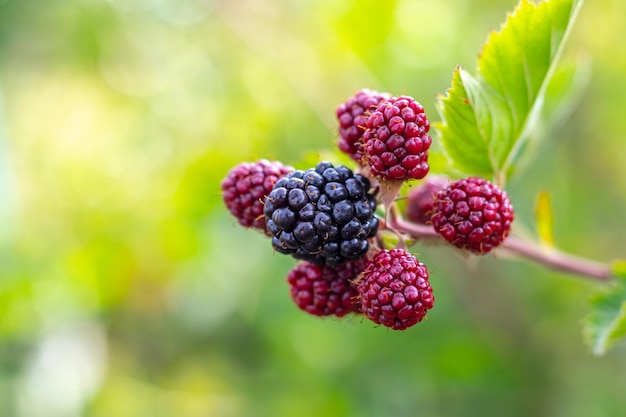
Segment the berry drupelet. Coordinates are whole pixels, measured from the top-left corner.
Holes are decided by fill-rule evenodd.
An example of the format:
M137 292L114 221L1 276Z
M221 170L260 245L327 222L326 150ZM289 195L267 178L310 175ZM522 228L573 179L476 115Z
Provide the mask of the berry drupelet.
M430 124L421 105L409 96L400 96L381 101L375 111L371 113L366 122L366 129L363 135L364 147L367 164L371 167L372 174L384 180L393 181L397 180L422 179L429 173L428 152L432 142L431 137L427 134L430 128Z
M266 221L263 212L263 200L271 191L279 178L294 170L293 168L276 161L271 162L264 159L254 162L243 162L232 168L225 178L221 183L222 197L226 207L242 226L261 230L265 232Z
M321 266L302 261L289 272L287 279L290 286L290 295L295 304L302 310L312 315L319 316L333 316L342 317L351 312L360 313L360 306L355 286L352 281L356 279L363 269L366 263L365 259L354 260L338 267Z
M366 266L357 284L357 289L360 299L364 316L376 323L397 330L404 330L421 321L425 316L428 310L433 307L434 299L431 286L428 280L429 276L426 266L418 261L413 255L401 249L379 251Z
M338 146L340 150L348 155L354 160L363 164L363 132L364 134L367 119L370 113L375 110L380 102L391 97L389 94L366 89L362 89L346 101L337 107L336 112L336 116L339 123L339 139Z
M295 170L277 181L274 187L265 200L264 212L268 231L272 237L272 245L277 252L291 255L296 258L319 265L338 266L350 260L360 259L367 252L369 245L368 239L376 235L379 221L375 215L376 203L375 197L369 193L370 183L367 178L359 174L355 174L348 168L342 165L334 166L328 162L319 162L316 167L305 171Z
M434 230L455 246L468 250L476 254L485 254L501 244L508 235L514 218L514 209L506 193L488 180L477 177L471 177L455 181L437 193L433 207L433 213L431 220Z

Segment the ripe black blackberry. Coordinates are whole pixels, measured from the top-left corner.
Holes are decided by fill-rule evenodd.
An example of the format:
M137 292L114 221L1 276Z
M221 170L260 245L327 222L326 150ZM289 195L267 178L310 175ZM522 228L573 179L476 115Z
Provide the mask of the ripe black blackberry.
M350 260L359 259L365 255L369 246L368 239L376 235L379 221L375 215L376 203L375 197L369 193L370 183L367 178L359 174L355 174L348 168L342 165L334 166L328 162L319 162L315 168L294 171L279 180L266 198L264 211L268 232L273 236L272 245L277 252L291 255L297 259L305 260L318 265L338 266Z
M362 271L366 263L366 259L358 259L337 267L322 266L304 262L299 263L289 272L287 280L290 285L290 294L293 301L301 310L316 316L327 316L334 315L338 317L342 317L351 312L360 313L360 304L354 281Z
M367 162L371 169L373 175L384 180L392 181L424 178L429 171L428 158L428 150L432 143L431 137L427 134L430 128L430 123L424 112L424 108L410 96L400 96L381 101L375 111L367 118L366 129L363 135L364 148Z
M370 112L374 111L380 102L391 97L389 93L381 93L367 89L362 89L346 101L337 107L336 114L339 124L339 140L338 145L339 149L361 164L364 164L363 157L363 141L362 137L365 130L366 122Z
M271 191L277 180L295 169L276 161L271 162L264 159L254 162L243 162L232 168L221 183L222 197L226 207L242 226L249 228L254 228L265 232L265 218L263 214L264 207L262 201Z
M506 193L488 180L477 177L471 177L453 182L437 193L434 205L431 220L434 230L455 246L468 250L476 254L485 254L501 244L508 235L514 216L514 209Z
M421 321L425 316L428 310L433 307L434 299L431 286L428 280L429 276L426 266L418 261L413 255L401 249L381 250L367 264L357 284L357 289L361 301L363 314L375 323L397 330L403 330L412 326Z

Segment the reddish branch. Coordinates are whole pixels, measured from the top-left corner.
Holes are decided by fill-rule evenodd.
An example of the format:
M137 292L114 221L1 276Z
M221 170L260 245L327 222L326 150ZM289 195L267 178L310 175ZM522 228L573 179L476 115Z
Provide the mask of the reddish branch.
M553 248L547 248L531 242L512 236L508 236L498 250L505 250L511 253L535 262L553 270L577 275L591 279L605 282L611 280L613 276L610 265L569 254ZM431 226L414 224L405 220L391 210L388 217L390 227L396 231L407 235L414 239L437 239L444 240L434 230Z

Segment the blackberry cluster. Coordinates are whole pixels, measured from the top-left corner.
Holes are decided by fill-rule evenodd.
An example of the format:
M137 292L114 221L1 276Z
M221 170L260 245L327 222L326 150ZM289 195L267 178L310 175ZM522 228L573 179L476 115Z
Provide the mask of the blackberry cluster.
M506 193L488 180L477 177L470 177L453 182L448 186L437 193L434 205L431 220L434 230L440 234L446 240L459 248L468 250L476 254L485 254L501 244L508 235L514 216L513 207Z
M296 170L278 180L265 200L266 227L272 238L272 245L277 252L291 255L296 258L316 264L336 267L348 261L363 258L369 247L368 239L377 234L379 221L375 215L376 203L375 197L369 193L370 183L367 178L359 174L355 174L348 168L341 165L335 166L328 162L319 162L316 167L305 171Z
M380 102L391 97L389 94L366 89L362 89L349 99L337 107L336 112L336 116L339 123L339 139L338 146L340 150L348 155L354 160L361 164L363 163L363 134L365 130L366 123L370 113L375 110Z
M430 128L430 124L424 112L424 108L410 96L401 96L381 101L375 111L367 118L366 127L363 137L365 152L368 164L371 168L372 174L384 180L394 181L398 180L421 179L425 177L429 171L428 158L428 151L432 142L431 137L427 134Z
M403 330L412 326L421 321L425 316L428 310L433 307L434 299L426 266L418 261L413 255L401 249L379 251L366 266L357 286L364 315L375 323L397 330Z
M408 192L405 213L409 223L403 221L393 206L405 180L424 179L429 172L428 153L432 141L429 135L430 124L422 106L410 96L393 97L389 94L363 89L336 108L339 138L338 148L358 163L358 174L345 166L324 161L307 170L295 170L278 162L261 161L240 164L231 170L221 184L225 205L242 226L259 229L269 236L275 251L302 260L287 275L290 297L299 309L312 315L342 317L350 313L358 313L375 323L397 330L404 330L423 320L435 302L427 268L405 249L404 233L416 238L433 235L429 228L416 224L431 224L435 231L453 245L477 254L484 254L501 244L508 235L514 216L513 208L505 192L487 180L475 177L449 182L446 178L432 175ZM379 234L379 219L375 214L379 200L385 207L390 224L383 223L399 240L396 249L385 249L389 241Z
M276 161L271 162L264 159L254 162L244 162L239 164L232 169L221 183L222 197L225 205L229 211L243 227L258 229L265 232L265 223L263 199L273 188L279 178L294 170L293 168Z
M290 295L295 304L302 310L312 315L319 316L326 316L333 315L337 317L342 317L347 314L360 312L360 305L355 285L352 281L362 272L366 264L366 259L354 260L338 267L321 266L302 261L288 273L287 280L290 286Z

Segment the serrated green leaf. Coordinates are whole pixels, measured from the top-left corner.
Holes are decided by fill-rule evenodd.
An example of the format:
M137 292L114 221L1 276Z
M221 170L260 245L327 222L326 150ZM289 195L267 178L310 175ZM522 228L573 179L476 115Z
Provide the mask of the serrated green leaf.
M447 91L447 96L439 98L442 123L434 124L440 133L440 138L446 155L455 169L466 172L487 177L493 173L493 167L489 158L489 152L487 144L478 128L479 124L471 101L465 87L463 79L467 82L472 77L459 67L453 72L452 87ZM449 106L443 103L450 103Z
M591 312L586 319L584 330L586 340L595 355L601 355L606 353L609 348L626 338L626 286L624 282L620 282L619 284L607 291L597 294L590 300L591 308Z
M539 117L546 90L567 35L583 0L552 0L535 4L528 0L522 0L513 14L509 15L500 32L491 32L479 57L477 75L473 76L458 67L453 74L452 85L445 96L438 99L438 107L442 120L436 127L439 132L439 138L454 168L466 173L504 180L528 137L535 127Z
M535 212L537 231L538 236L542 244L548 247L554 247L554 242L553 232L554 224L554 218L550 195L545 189L538 194Z

